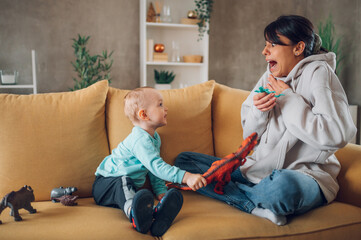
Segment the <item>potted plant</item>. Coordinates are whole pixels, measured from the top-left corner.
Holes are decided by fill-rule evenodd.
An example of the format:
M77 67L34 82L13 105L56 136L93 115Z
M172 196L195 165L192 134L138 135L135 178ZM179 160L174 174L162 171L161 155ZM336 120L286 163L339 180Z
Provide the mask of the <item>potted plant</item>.
M110 63L108 62L110 57L113 53L113 51L108 55L106 50L102 52L102 55L93 55L92 57L86 47L90 36L82 36L78 34L78 39L73 39L73 43L74 53L76 57L75 62L71 62L77 75L79 79L73 77L74 83L75 81L74 87L69 90L73 90L72 91L81 89L89 86L95 83L100 80L108 80L110 83L110 70L113 63L113 59L110 59Z
M207 27L210 22L211 14L213 7L213 0L195 0L195 3L196 7L195 11L199 20L200 21L196 24L198 25L199 37L198 41L203 39L204 33L210 34L209 33L209 28Z
M171 85L170 84L174 79L175 78L175 74L172 72L162 70L158 71L159 70L154 69L154 78L156 83L155 88L158 89L171 89Z
M329 15L324 24L321 20L318 25L319 36L321 37L322 41L322 47L336 54L336 74L339 75L341 70L340 64L344 57L342 53L341 52L340 46L341 38L335 38L335 27L331 15Z

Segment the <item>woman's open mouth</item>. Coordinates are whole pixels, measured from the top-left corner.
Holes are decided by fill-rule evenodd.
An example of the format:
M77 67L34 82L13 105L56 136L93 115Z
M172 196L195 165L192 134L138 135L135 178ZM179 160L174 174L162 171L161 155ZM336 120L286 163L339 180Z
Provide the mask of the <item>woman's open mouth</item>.
M266 61L268 62L270 71L272 72L276 69L277 63L277 62L273 60L268 60L270 61Z

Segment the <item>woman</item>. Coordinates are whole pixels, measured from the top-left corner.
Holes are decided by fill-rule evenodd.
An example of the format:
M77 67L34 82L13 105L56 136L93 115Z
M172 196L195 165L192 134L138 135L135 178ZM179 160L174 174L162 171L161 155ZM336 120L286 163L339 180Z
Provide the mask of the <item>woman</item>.
M301 214L330 202L335 198L339 187L336 178L340 169L340 165L334 154L337 149L344 147L357 131L350 116L346 95L334 71L336 66L335 54L321 49L321 38L314 32L312 23L306 18L299 16L281 16L265 28L264 33L266 43L262 53L268 63L268 68L242 106L241 113L241 119L245 138L253 132L257 132L259 137L259 143L252 156L247 157L246 163L238 170L232 173L232 180L224 189L225 195L219 195L213 192L214 184L210 184L197 192L218 199L249 213L266 218L278 225L285 225L287 215ZM181 168L194 173L204 173L217 158L201 154L187 152L179 155L176 160L176 165ZM260 87L265 88L275 93L256 92Z

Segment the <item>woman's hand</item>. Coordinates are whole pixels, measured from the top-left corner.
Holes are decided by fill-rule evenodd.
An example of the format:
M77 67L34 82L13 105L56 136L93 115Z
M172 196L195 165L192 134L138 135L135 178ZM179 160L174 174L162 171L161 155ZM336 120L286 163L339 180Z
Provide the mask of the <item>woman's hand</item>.
M254 106L261 111L264 112L271 110L276 104L276 98L274 93L268 94L264 92L254 95L253 100Z
M290 88L286 83L280 80L275 79L272 75L269 75L268 79L269 83L267 85L267 89L271 91L274 91L275 93L268 94L264 92L254 95L253 100L254 104L260 111L265 112L271 110L276 104L276 99L275 95L279 95L280 94L285 90L289 88Z
M276 93L274 94L278 95L280 94L285 90L289 88L290 88L286 83L281 80L279 80L275 79L272 75L269 75L268 79L269 83L267 84L267 88L271 91L275 91Z

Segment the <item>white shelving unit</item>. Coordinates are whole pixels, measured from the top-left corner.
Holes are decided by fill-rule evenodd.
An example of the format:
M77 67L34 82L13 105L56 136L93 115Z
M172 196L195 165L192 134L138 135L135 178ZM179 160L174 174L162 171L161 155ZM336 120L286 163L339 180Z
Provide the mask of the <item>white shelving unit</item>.
M209 43L208 34L204 34L202 40L199 40L198 25L185 24L181 24L181 18L186 18L188 10L195 10L195 5L194 0L162 0L163 4L169 5L172 19L171 23L160 23L146 22L146 18L150 2L155 8L155 0L140 0L140 86L155 86L154 75L154 69L159 70L173 71L176 76L174 80L171 84L172 88L180 88L204 82L208 80L208 53ZM154 44L161 43L165 45L165 52L168 53L168 62L159 62L147 61L147 39L152 39ZM172 41L176 41L179 46L179 54L181 57L182 62L171 62L172 48ZM187 63L183 62L183 55L202 55L203 59L202 63Z
M0 83L0 89L32 89L33 93L33 94L37 94L37 87L36 70L36 63L35 54L35 50L33 50L31 51L32 57L32 84L20 85L17 84L13 85L1 85Z

